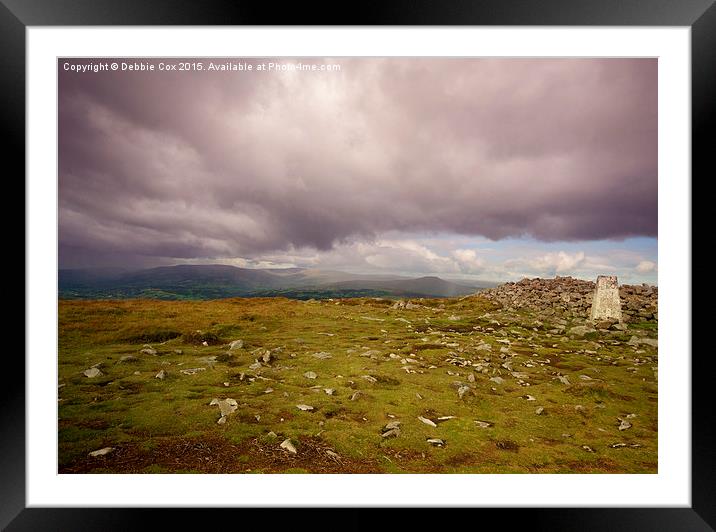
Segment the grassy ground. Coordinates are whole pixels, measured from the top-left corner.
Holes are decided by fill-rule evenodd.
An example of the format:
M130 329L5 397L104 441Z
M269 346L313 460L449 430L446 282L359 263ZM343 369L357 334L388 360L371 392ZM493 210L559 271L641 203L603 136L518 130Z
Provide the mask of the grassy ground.
M632 336L656 338L656 328L649 324L630 324L628 331L599 331L575 338L553 327L578 325L582 322L504 312L479 297L415 301L419 308L393 309L389 300L359 299L300 301L277 298L179 302L144 300L59 302L59 472L105 472L398 473L657 473L657 351L652 345L627 343ZM234 398L239 407L219 425L219 407L208 405L214 399ZM400 435L382 438L384 425L400 420ZM91 457L87 453L107 446L115 449L105 456ZM82 373L96 364L103 375L89 378ZM297 449L296 455L279 447L288 438ZM244 347L228 351L229 341L243 339ZM620 431L620 417L632 426ZM190 368L206 368L193 374L181 373ZM440 447L426 441L433 438L444 441ZM418 416L434 421L435 427L418 420ZM330 353L330 358L315 358L316 353ZM314 410L302 411L296 405L312 406ZM140 352L149 345L156 353ZM154 378L163 369L167 378Z

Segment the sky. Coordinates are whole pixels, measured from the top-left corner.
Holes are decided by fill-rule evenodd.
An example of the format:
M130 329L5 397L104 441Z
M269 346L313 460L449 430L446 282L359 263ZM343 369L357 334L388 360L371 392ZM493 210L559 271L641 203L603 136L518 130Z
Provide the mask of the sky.
M204 59L58 59L59 207L59 268L120 266L129 268L186 263L220 263L246 267L295 267L501 281L560 275L592 279L599 274L618 275L623 282L657 282L657 59L350 58ZM114 62L121 66L116 71L86 68ZM164 70L159 67L189 63L190 70ZM244 65L244 70L216 70L225 65ZM124 70L121 64L145 66L144 70Z

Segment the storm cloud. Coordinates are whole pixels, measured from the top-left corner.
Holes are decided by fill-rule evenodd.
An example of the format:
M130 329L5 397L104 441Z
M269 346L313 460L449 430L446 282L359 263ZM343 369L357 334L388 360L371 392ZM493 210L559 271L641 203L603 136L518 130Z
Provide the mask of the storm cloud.
M377 244L385 233L453 234L498 240L512 238L573 242L657 235L657 59L428 59L424 58L282 59L284 63L339 64L340 71L209 72L204 69L211 59L202 58L204 71L107 71L78 73L63 66L113 60L59 59L59 246L61 267L149 264L164 260L250 258L298 250L354 249L356 241ZM452 258L461 269L481 263L471 252L457 250ZM556 255L547 259L559 265L578 264L583 258ZM254 65L277 60L233 60ZM165 60L138 61L156 65Z

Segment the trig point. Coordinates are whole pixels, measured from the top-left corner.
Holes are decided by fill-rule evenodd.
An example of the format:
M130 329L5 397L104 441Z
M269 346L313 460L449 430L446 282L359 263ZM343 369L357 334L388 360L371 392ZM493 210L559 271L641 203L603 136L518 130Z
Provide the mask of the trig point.
M618 280L616 276L603 276L601 275L597 277L593 298L590 318L591 320L614 319L622 321L621 302L619 294Z

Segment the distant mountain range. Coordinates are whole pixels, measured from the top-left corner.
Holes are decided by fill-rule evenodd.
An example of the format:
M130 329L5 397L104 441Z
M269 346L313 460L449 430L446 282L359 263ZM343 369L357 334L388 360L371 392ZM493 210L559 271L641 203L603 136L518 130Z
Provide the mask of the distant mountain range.
M278 269L250 269L224 265L178 265L137 270L112 268L74 269L60 269L58 273L59 297L65 299L101 299L146 298L169 299L214 299L232 297L264 297L281 296L297 299L353 297L448 297L466 295L485 288L494 287L497 283L479 281L460 284L432 276L414 278L386 275L360 275L337 271L298 268Z

